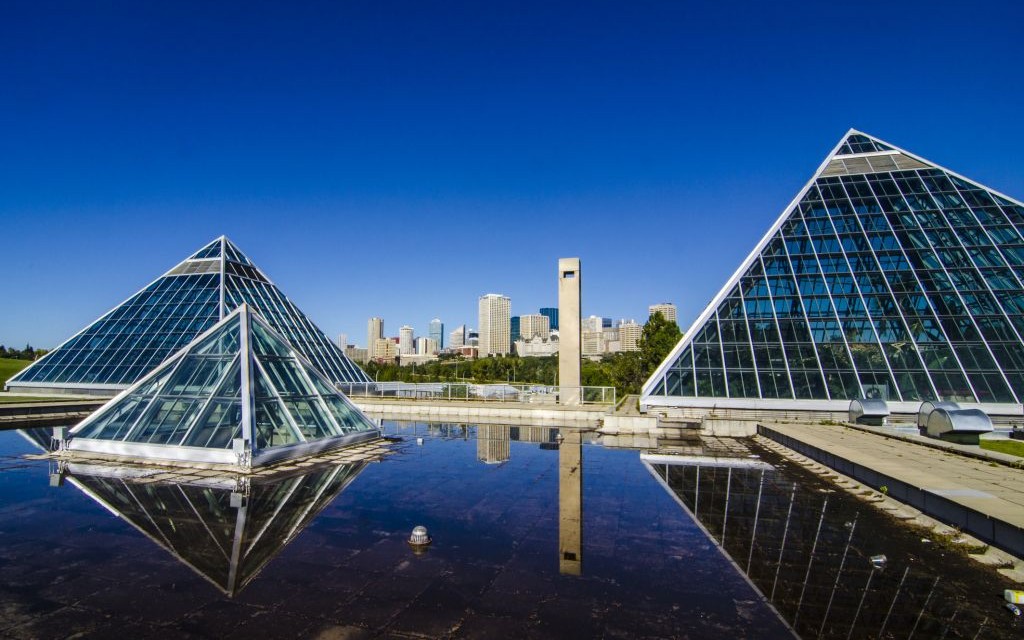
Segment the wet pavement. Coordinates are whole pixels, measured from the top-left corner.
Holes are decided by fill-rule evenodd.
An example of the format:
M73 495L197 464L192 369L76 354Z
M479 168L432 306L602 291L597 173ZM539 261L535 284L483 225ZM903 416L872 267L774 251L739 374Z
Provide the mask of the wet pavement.
M554 428L387 424L388 433L403 438L381 462L313 465L273 478L243 483L236 478L139 478L85 465L56 468L50 462L20 457L37 450L16 432L0 433L0 636L16 638L233 638L465 637L750 638L792 637L785 624L640 461L638 453L567 441L561 447L577 447L578 455L561 450ZM434 541L425 553L415 553L405 541L416 524L428 527ZM581 493L559 488L561 460L563 485L578 477Z

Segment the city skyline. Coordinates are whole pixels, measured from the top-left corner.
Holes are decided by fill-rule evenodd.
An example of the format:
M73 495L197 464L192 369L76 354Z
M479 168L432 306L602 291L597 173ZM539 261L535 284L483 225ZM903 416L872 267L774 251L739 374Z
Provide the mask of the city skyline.
M843 5L747 5L740 20L731 5L571 5L403 7L395 10L341 3L253 11L241 22L231 8L182 3L163 6L11 5L5 34L0 117L13 124L6 133L0 218L4 221L8 270L0 289L9 304L0 318L0 343L52 347L147 283L139 274L161 273L207 238L226 235L239 243L328 335L360 335L371 314L419 325L438 314L472 322L476 292L501 290L523 311L554 305L553 266L561 256L579 256L588 266L581 313L642 319L652 301L675 300L681 328L689 326L803 183L836 139L851 127L871 133L1015 197L1024 193L1019 151L1024 135L1017 67L1021 7L1010 3L974 3L969 10L912 1L852 11ZM887 54L864 57L849 76L836 75L837 31L822 25L841 25L848 34L871 34L871 48ZM888 100L868 100L853 91L912 101L920 90L956 85L908 114ZM398 245L374 241L385 224L391 229L416 229ZM892 62L916 60L927 51L911 82Z

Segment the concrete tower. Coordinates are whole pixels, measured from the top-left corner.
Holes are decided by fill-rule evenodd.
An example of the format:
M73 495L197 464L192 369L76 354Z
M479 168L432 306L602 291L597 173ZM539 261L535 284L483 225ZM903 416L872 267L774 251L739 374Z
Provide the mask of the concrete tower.
M376 351L376 341L384 338L383 327L383 319L379 317L371 317L368 321L367 339L368 359L372 359L378 355Z
M580 337L581 281L581 264L579 258L564 258L559 260L558 267L559 332L559 385L564 388L560 391L561 404L576 405L580 404L580 382L581 378L580 367L581 350Z

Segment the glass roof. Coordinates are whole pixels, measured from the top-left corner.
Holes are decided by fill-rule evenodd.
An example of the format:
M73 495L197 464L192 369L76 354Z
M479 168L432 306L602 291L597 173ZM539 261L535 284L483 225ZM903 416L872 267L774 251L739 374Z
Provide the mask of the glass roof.
M689 332L646 386L645 399L652 396L832 400L875 397L893 401L944 400L991 403L1020 403L1024 395L1024 206L923 160L910 170L861 169L857 174L816 177L804 195L744 265L740 276L721 291L702 326ZM842 143L854 152L892 148L857 134Z
M328 338L260 271L226 238L221 237L203 248L11 379L8 384L15 389L20 384L61 388L124 388L136 381L241 304L247 303L260 313L333 382L370 382L369 377Z
M858 133L854 133L847 136L836 155L847 155L865 153L873 153L893 150L893 148L869 137Z
M235 450L240 466L247 466L262 451L288 445L298 445L376 430L376 425L362 415L305 359L264 321L244 304L215 327L73 429L69 448L81 448L83 439L184 448ZM192 460L188 451L152 450L153 457ZM237 451L241 441L246 451Z

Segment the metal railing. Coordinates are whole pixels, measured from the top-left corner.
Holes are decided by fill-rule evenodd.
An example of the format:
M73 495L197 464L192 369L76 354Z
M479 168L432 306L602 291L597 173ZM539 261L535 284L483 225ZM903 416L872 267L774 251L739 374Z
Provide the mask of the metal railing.
M568 401L577 397L583 405L616 405L616 391L614 387L587 386L575 387L529 384L486 384L441 382L435 383L372 382L367 383L338 383L337 388L346 395L353 397L383 397L424 400L508 402L534 404L559 404L559 400Z

